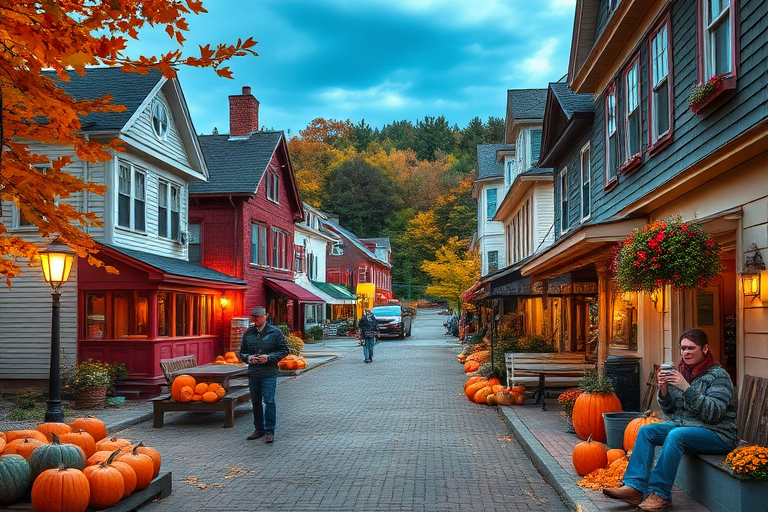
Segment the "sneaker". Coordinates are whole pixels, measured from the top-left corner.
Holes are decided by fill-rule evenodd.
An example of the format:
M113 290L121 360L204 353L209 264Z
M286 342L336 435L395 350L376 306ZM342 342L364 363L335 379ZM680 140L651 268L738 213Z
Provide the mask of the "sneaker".
M639 505L643 500L643 494L639 491L627 485L622 485L624 486L615 489L607 488L603 488L603 494L611 498L625 501L627 503L634 505Z
M265 439L265 443L270 444L274 442L274 434L272 433L267 433Z
M262 437L266 434L265 433L264 431L254 430L254 432L245 439L250 440L254 440Z
M364 359L364 363L370 363L371 361L370 359L366 359L365 361Z
M640 509L647 511L656 512L662 512L666 510L671 507L672 503L672 499L666 499L660 496L655 493L650 493L647 498L638 505Z

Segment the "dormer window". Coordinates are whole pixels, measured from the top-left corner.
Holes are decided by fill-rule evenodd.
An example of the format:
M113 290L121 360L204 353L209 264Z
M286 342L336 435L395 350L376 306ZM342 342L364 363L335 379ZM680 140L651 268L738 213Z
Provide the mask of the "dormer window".
M152 124L154 133L157 138L164 141L167 136L169 128L169 115L166 107L159 99L155 99L152 104Z

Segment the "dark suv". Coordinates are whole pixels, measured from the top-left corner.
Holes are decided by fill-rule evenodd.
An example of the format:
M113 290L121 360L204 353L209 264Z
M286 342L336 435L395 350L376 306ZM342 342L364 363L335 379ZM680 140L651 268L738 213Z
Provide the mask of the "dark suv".
M386 305L382 306L375 306L371 310L377 321L381 338L397 338L401 339L411 335L412 324L415 313L414 308L408 306L394 305Z

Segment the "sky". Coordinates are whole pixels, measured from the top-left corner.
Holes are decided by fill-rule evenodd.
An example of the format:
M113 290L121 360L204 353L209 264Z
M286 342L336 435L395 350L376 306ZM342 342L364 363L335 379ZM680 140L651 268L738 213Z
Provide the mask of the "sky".
M375 129L401 119L415 122L429 116L444 116L449 124L463 128L473 118L505 117L507 89L544 88L563 77L567 71L576 0L203 0L208 13L188 17L190 28L183 48L194 52L199 44L233 43L251 36L258 42L254 50L260 55L235 58L229 64L235 80L220 78L210 69L181 68L178 76L197 132L208 134L216 127L220 133L229 133L228 95L240 94L243 86L249 86L260 104L259 125L297 135L315 118L365 122ZM150 55L177 48L163 31L142 31L139 41L130 44L128 53Z

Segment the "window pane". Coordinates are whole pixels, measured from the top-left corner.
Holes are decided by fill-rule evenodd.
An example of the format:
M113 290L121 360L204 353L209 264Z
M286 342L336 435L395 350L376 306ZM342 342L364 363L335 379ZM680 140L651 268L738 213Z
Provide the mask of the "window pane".
M629 117L627 123L627 128L628 132L627 137L627 157L629 158L640 153L640 140L641 134L639 109L636 109Z
M134 224L133 228L136 230L143 231L145 230L145 175L137 172L135 175L135 188L134 192L135 196L134 211Z
M612 179L618 176L619 147L618 142L618 138L615 134L609 138L609 169L608 178Z
M87 296L87 338L100 339L105 337L106 329L106 298L104 293L89 293Z
M129 318L130 298L127 292L113 292L112 295L113 308L112 306L113 330L113 335L115 338L126 337L129 333Z
M187 294L176 294L175 299L175 323L176 329L175 336L186 336L190 334L189 325L189 319L188 298Z
M131 176L131 168L122 164L119 166L118 207L118 225L125 227L130 227Z
M654 100L654 112L655 128L654 138L657 138L666 132L669 128L669 99L668 92L665 81L660 88L654 90L653 96Z
M250 262L256 264L260 263L259 258L259 235L260 237L259 226L256 224L251 224L251 249Z
M490 220L495 215L497 206L497 189L489 189L486 191L487 207L487 219Z
M170 318L170 312L169 293L165 292L160 292L157 294L158 308L158 336L170 336L171 329Z
M581 192L582 208L582 219L587 217L591 214L590 205L590 151L587 150L582 153L581 160L581 168L582 188Z
M263 265L267 265L267 251L268 249L267 230L266 226L258 226L259 238L259 242L258 263Z
M715 68L713 74L722 74L731 71L730 24L728 18L717 27L714 33L714 42L715 46L714 50Z

